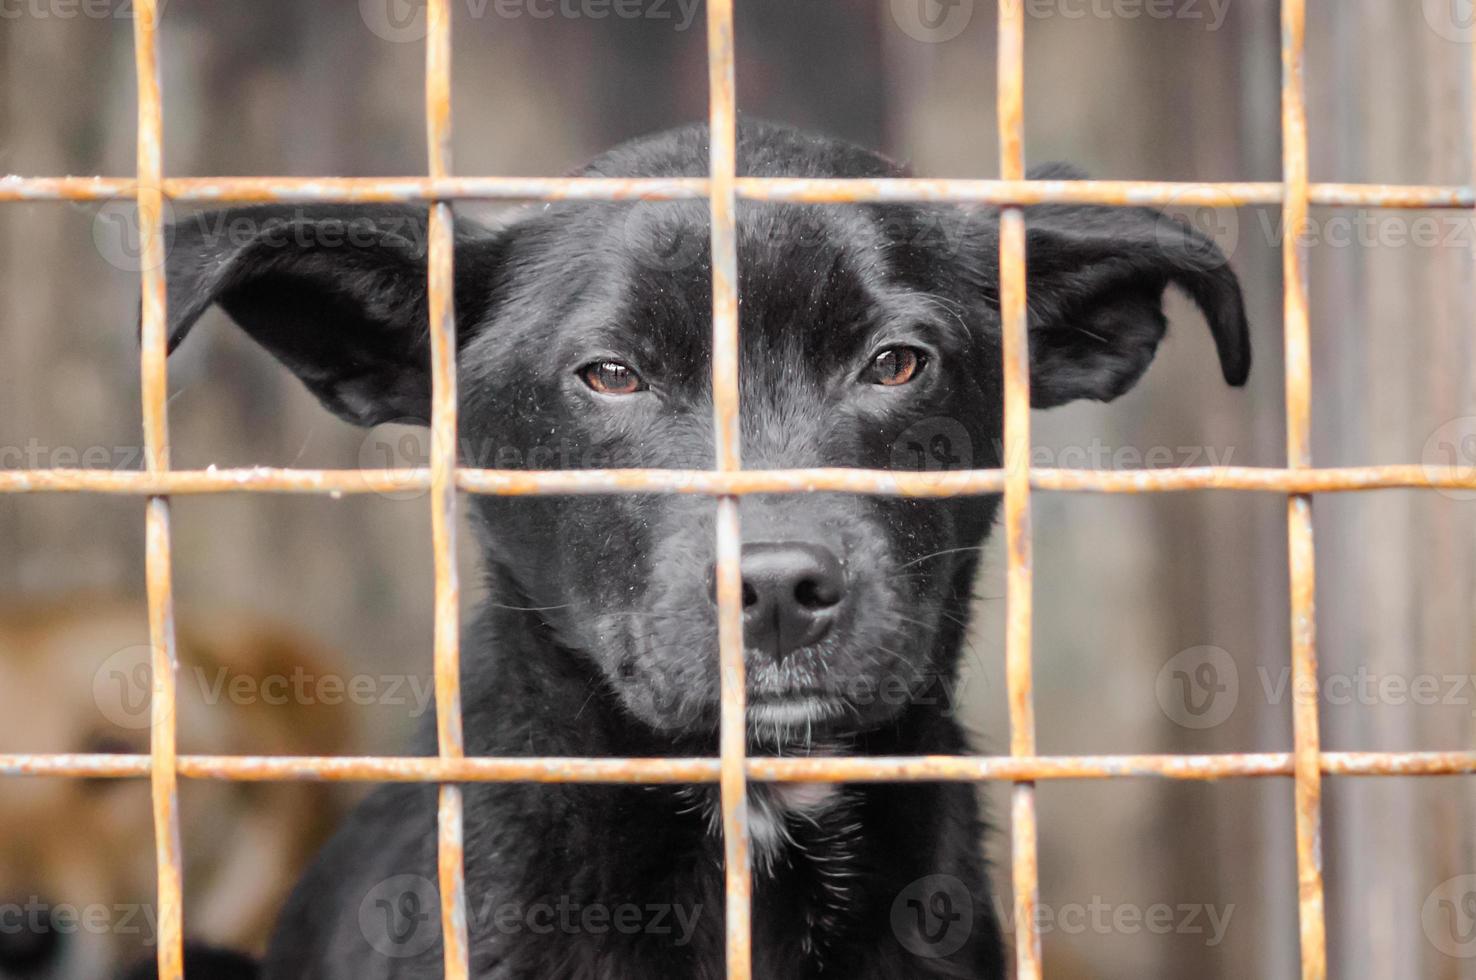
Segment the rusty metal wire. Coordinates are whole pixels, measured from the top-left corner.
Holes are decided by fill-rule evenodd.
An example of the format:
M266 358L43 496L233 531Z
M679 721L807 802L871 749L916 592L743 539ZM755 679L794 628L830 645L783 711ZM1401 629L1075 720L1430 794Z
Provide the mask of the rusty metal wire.
M428 306L432 391L430 472L434 577L434 668L438 753L441 760L453 764L465 757L461 694L459 580L456 559L456 495L457 397L454 286L454 218L448 201L431 202L428 223ZM438 789L438 880L444 968L446 980L468 980L470 969L464 850L464 812L461 786L446 781ZM445 178L451 168L451 88L452 20L449 0L431 0L427 5L426 70L426 116L429 177Z
M227 177L165 178L160 182L165 198L182 203L405 203L466 200L538 201L569 200L659 200L700 199L709 195L709 181L699 178L443 177L353 178ZM978 203L1002 206L1047 203L1213 207L1278 206L1283 203L1283 184L1262 182L1064 181L898 178L886 179L738 178L734 184L739 199L818 204L856 201ZM1309 185L1309 203L1314 206L1392 209L1469 209L1476 206L1476 187L1319 183ZM0 176L0 202L103 201L136 197L139 185L136 178Z
M709 147L712 307L712 381L716 471L733 474L741 469L739 398L739 326L736 209L737 129L732 0L707 0L707 42L709 73ZM747 779L746 688L742 586L740 567L741 543L738 497L726 494L717 500L716 537L716 583L720 684L720 791L724 844L726 976L731 980L749 980L751 973L751 868Z
M1308 223L1308 144L1305 76L1305 0L1283 0L1281 11L1282 39L1282 136L1285 184L1283 211L1285 393L1288 465L1292 470L1311 467L1311 369L1306 228ZM1298 873L1301 974L1304 980L1323 980L1327 973L1322 865L1320 736L1317 698L1299 698L1293 708L1296 848ZM1288 546L1291 606L1292 682L1313 690L1317 681L1315 602L1315 558L1310 494L1293 494L1288 497Z
M699 494L715 496L815 492L834 492L928 498L1002 493L1005 486L1005 470L976 470L928 473L835 468L826 469L717 471L695 470L602 470L532 471L459 468L454 472L458 489L469 493L508 496L643 493ZM1319 494L1393 489L1476 490L1476 473L1412 465L1307 469L1241 467L1099 470L1030 468L1030 488L1044 491L1131 494L1216 490L1301 494ZM0 493L93 493L118 495L268 493L336 496L429 490L430 478L428 469L358 470L318 470L254 467L239 469L177 470L162 472L67 469L0 471Z
M711 758L468 758L447 761L436 757L288 757L179 755L176 771L185 779L242 781L421 782L502 782L631 784L712 783L720 780L720 760ZM746 776L752 782L841 782L1077 780L1134 777L1199 781L1293 775L1292 752L1207 755L1043 756L989 756L748 758ZM1476 752L1321 752L1321 773L1338 776L1438 776L1476 774ZM0 777L149 778L152 758L146 755L24 754L0 756Z
M1004 389L1004 519L1007 555L1005 652L1011 757L1030 757L1036 752L1032 651L1033 613L1033 556L1030 520L1030 407L1025 213L1018 207L1008 207L1000 214L1000 302ZM1016 967L1018 980L1041 980L1041 941L1038 922L1039 880L1035 787L1033 780L1021 779L1012 788L1011 829ZM997 116L1001 178L1017 182L1025 177L1024 134L1024 12L1022 3L999 4L997 72Z
M398 178L164 177L162 170L162 108L158 77L158 0L138 0L134 22L138 99L138 170L133 177L0 177L0 202L137 200L144 251L141 372L146 468L140 471L59 469L0 471L0 494L96 492L146 497L146 562L153 675L149 755L0 755L0 777L147 778L152 787L159 908L158 971L163 980L183 977L179 780L424 782L439 784L438 847L445 976L465 980L469 972L461 783L489 782L718 783L724 808L727 977L751 976L751 890L747 808L748 782L1011 781L1017 976L1041 978L1035 782L1064 779L1284 777L1294 781L1302 977L1324 979L1327 961L1320 838L1322 777L1476 775L1476 752L1322 752L1315 699L1297 700L1292 751L1282 753L1052 757L1036 755L1031 656L1032 608L1030 502L1032 491L1131 493L1225 490L1286 495L1294 685L1316 684L1314 494L1387 489L1476 489L1476 474L1411 465L1315 469L1310 456L1310 340L1305 229L1310 207L1476 208L1476 172L1471 186L1408 186L1309 182L1304 68L1305 0L1282 0L1282 182L1024 181L1023 120L1024 20L1020 3L1000 3L997 103L1002 180L745 178L736 176L733 0L710 0L707 10L711 148L709 178L637 179L451 176L451 21L449 0L429 0L426 58L428 175ZM743 471L739 441L736 203L741 199L814 203L873 201L971 202L1001 206L1001 314L1004 328L1005 469L939 473L835 469ZM421 202L429 208L429 319L433 392L431 459L428 468L374 471L250 469L171 470L168 461L164 201L183 202ZM457 468L452 200L647 200L708 198L712 217L715 464L712 471L587 470L531 472ZM743 495L821 491L924 497L1003 493L1008 561L1006 650L1011 752L1007 757L753 758L746 755L738 500ZM245 492L339 495L415 490L430 494L435 566L434 671L439 754L426 758L181 756L177 755L169 495ZM718 759L466 758L460 696L459 591L455 561L456 494L697 493L716 497L722 719ZM1284 217L1287 467L1215 467L1102 471L1031 467L1023 206L1046 202L1209 207L1280 206Z
M169 501L165 496L150 496L146 506L146 583L151 652L151 790L154 818L158 912L157 974L160 980L179 980L183 974L183 914L180 822L177 778L176 657L173 616ZM162 176L162 111L157 44L158 10L156 0L142 0L135 9L135 54L138 94L137 172L138 182L137 204L143 254L140 361L145 458L151 474L169 470L167 408L167 295L163 268L165 263Z

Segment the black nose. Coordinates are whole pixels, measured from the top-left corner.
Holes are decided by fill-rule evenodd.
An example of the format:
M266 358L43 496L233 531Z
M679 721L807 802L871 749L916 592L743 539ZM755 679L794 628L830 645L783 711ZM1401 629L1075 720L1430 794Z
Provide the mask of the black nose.
M784 543L757 543L744 546L741 560L746 644L764 651L778 660L798 649L819 641L830 629L845 595L844 572L838 559L830 549L812 543L788 542Z
M19 911L16 921L6 922L0 918L0 975L13 974L22 976L43 970L55 963L61 952L63 935L52 926L49 916L33 914L36 905L12 904L8 908Z

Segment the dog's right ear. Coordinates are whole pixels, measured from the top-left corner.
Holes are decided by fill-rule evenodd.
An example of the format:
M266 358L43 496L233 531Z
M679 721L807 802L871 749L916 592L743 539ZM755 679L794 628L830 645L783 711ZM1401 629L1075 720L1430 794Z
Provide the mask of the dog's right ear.
M202 213L179 221L170 228L167 270L170 350L175 349L206 310L217 302L248 334L294 372L328 409L350 422L368 426L391 420L427 420L430 412L429 337L427 290L428 217L423 206L266 206ZM500 238L458 219L456 251L457 325L480 323L502 251Z

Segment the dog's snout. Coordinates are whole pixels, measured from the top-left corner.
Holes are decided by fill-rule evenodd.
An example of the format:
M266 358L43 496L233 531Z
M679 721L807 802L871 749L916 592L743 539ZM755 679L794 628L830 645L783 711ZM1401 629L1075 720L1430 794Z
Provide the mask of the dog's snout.
M751 543L743 548L741 566L746 642L749 647L764 651L778 660L798 649L817 642L828 632L845 597L846 587L844 569L833 551L819 544L799 542Z
M28 976L50 970L61 956L64 936L46 916L34 916L26 913L27 905L23 903L9 906L14 910L22 910L13 922L0 924L11 928L0 927L0 976Z

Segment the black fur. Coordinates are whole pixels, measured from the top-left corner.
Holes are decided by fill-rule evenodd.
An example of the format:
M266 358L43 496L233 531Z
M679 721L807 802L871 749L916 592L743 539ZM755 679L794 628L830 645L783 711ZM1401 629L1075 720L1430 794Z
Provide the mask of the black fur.
M245 954L193 945L185 946L183 967L185 976L197 980L258 980L260 973L259 966ZM156 980L158 975L155 959L151 958L137 964L123 975L119 980Z
M998 467L1001 413L996 211L922 205L793 206L743 203L739 207L743 459L746 467ZM545 204L496 232L458 221L456 290L463 463L498 468L711 467L709 231L706 202ZM491 595L464 641L466 737L470 754L504 756L678 756L716 752L716 617L708 594L715 507L706 497L610 496L472 499ZM715 978L723 976L722 852L714 788L485 784L466 787L466 867L474 975L487 978ZM994 497L928 501L824 494L742 500L744 543L801 541L841 555L848 595L824 638L781 660L750 649L751 742L754 753L947 754L969 751L950 703L978 554L998 508ZM758 823L753 930L756 977L789 978L1004 977L1002 939L980 852L983 829L970 785L846 786L809 809L769 786L752 790ZM361 424L428 415L425 222L421 208L276 207L204 215L176 227L170 271L173 342L214 302L289 366L332 411ZM1119 396L1144 373L1166 328L1160 301L1167 284L1182 286L1206 314L1229 383L1244 381L1250 357L1239 286L1215 245L1181 224L1150 210L1051 206L1028 210L1033 396L1038 407ZM336 836L285 909L264 971L271 980L440 977L434 787L392 786L379 790ZM744 122L739 133L740 172L759 176L901 176L897 166L860 148L774 126ZM582 173L613 176L704 175L707 131L695 126L636 141L603 155ZM582 365L612 360L631 365L651 388L625 397L593 393L579 377ZM914 381L893 388L874 383L868 365L878 351L900 344L925 358ZM807 724L769 717L766 708L800 699L818 713Z

